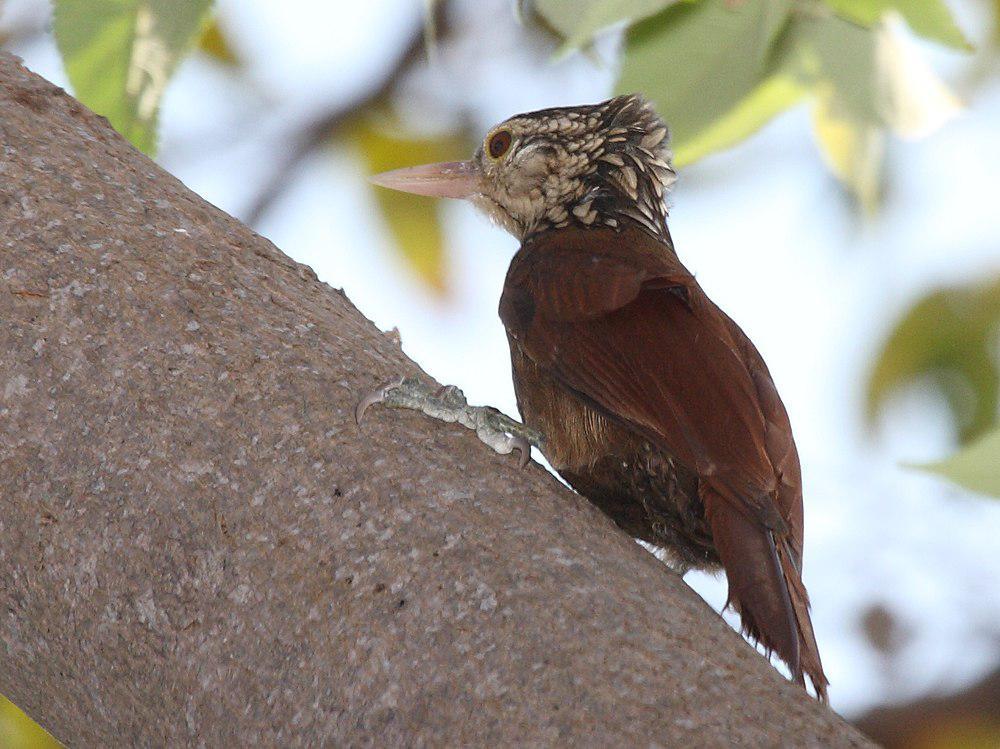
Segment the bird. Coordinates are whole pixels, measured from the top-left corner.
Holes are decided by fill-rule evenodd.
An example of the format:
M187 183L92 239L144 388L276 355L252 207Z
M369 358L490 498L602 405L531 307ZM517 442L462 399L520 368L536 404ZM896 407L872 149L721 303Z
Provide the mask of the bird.
M802 577L804 518L800 463L788 415L761 354L737 324L713 302L678 257L667 223L667 194L676 179L667 125L644 96L630 93L590 105L551 108L514 115L489 130L471 160L407 167L371 177L377 185L418 194L469 200L520 242L504 283L498 311L509 341L515 393L524 428L490 408L475 414L455 387L436 392L423 386L407 394L400 379L360 403L357 418L374 402L421 409L435 417L456 406L462 414L452 417L481 432L492 425L508 436L492 445L503 453L519 447L523 458L536 444L557 474L628 533L658 549L679 573L692 569L726 572L729 605L739 612L743 633L785 662L794 680L804 687L807 675L819 700L826 702L828 687L810 617L810 602Z

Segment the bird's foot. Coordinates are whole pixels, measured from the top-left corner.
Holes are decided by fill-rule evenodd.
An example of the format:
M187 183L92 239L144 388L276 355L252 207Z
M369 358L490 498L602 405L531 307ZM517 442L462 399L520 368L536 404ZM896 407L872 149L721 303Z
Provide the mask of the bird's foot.
M519 450L521 467L526 466L530 459L531 446L540 447L544 438L540 433L488 406L470 406L461 390L455 386L434 387L426 384L417 378L399 378L383 385L361 399L356 408L356 422L360 425L368 408L379 403L391 407L417 410L433 418L450 423L456 422L476 432L479 439L499 454L509 454L515 449Z

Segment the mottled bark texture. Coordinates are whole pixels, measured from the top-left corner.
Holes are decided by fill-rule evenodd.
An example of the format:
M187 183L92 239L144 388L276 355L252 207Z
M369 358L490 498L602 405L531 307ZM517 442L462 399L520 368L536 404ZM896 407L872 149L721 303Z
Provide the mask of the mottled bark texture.
M537 466L519 472L515 458L495 456L466 431L408 412L374 411L360 432L351 413L358 394L391 377L419 370L342 295L235 220L203 201L123 141L104 120L0 53L0 498L0 571L2 603L0 690L72 746L312 744L492 744L854 746L866 743L857 732L784 679L681 582L592 507Z

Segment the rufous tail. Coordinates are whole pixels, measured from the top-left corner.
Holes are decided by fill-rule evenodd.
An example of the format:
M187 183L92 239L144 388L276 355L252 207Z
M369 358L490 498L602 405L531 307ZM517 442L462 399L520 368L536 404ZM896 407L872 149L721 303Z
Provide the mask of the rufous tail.
M781 528L769 528L748 509L744 513L720 495L710 497L711 490L702 486L707 516L715 544L727 575L730 590L727 605L732 604L740 614L744 633L781 658L788 666L794 678L804 686L806 674L810 678L818 698L826 703L828 681L824 673L809 614L809 601L795 557Z

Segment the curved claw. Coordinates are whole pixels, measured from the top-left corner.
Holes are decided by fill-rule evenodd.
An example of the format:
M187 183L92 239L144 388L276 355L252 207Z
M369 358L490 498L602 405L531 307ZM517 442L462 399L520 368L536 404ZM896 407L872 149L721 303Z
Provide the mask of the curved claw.
M355 416L356 424L360 426L366 412L369 407L378 403L384 402L389 392L394 389L400 387L403 383L406 377L399 377L377 388L362 398L358 403L355 409Z
M512 449L517 449L519 453L518 465L520 469L524 469L530 461L531 457L531 445L529 441L522 436L513 436L511 445Z

